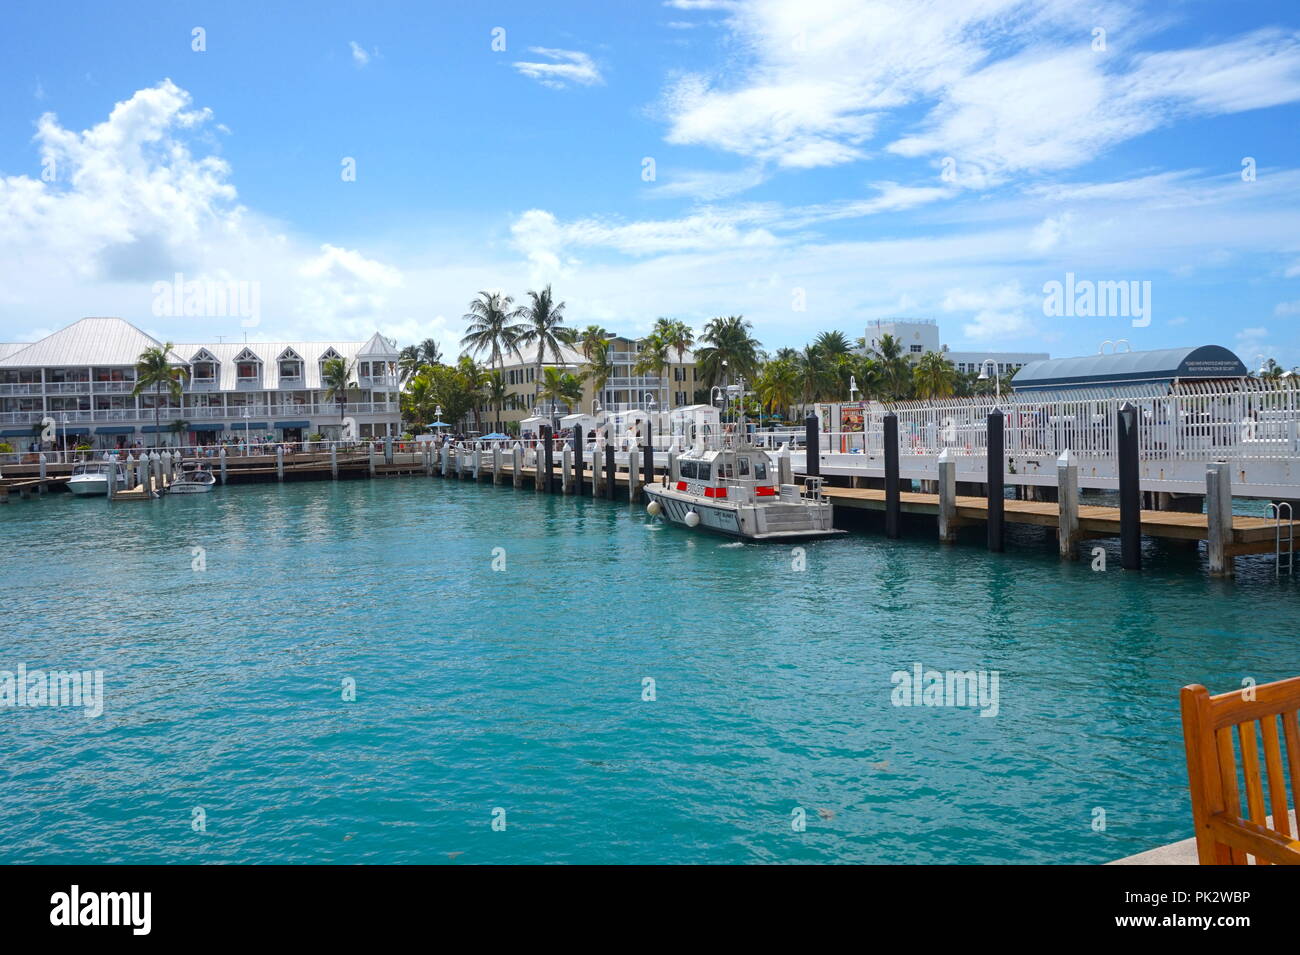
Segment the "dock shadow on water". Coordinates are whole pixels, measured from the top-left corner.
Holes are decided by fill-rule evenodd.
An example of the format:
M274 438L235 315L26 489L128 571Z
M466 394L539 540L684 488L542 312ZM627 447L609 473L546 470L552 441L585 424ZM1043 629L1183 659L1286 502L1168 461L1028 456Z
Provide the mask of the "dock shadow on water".
M0 858L57 862L951 862L957 845L963 862L1104 862L1189 835L1177 689L1192 681L1222 690L1293 674L1295 584L1275 581L1267 560L1240 560L1236 581L1209 580L1194 553L1172 547L1134 574L1089 559L1062 563L1041 533L1017 528L1001 555L984 551L977 528L942 548L929 527L904 520L901 540L887 541L869 519L847 536L795 546L742 544L661 525L624 504L417 478L352 483L263 485L123 507L51 497L39 510L0 509L0 588L12 627L0 671L103 671L103 714L69 706L12 706L0 726L7 753L0 790Z

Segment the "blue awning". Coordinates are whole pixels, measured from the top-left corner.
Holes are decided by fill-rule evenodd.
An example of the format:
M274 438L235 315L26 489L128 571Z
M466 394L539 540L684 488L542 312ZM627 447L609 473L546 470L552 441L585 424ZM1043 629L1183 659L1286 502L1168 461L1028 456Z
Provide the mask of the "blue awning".
M12 429L0 430L0 437L17 437L19 436L32 437L36 434L32 427L22 429Z
M68 427L60 429L63 434L70 435L90 435L90 427Z
M296 420L294 421L277 421L272 425L276 429L298 429L310 427L310 420Z
M133 434L136 430L134 426L105 426L95 428L96 434L102 434L107 435L114 434L118 435L125 434Z
M189 431L200 432L221 431L224 429L224 425L220 423L196 423L189 426Z

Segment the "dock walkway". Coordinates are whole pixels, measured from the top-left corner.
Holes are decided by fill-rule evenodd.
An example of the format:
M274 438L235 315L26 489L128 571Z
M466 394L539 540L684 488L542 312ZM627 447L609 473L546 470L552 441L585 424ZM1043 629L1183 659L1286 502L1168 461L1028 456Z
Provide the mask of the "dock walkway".
M1209 540L1208 516L1203 513L1141 510L1141 535L1150 537L1194 541ZM1275 552L1278 522L1270 518L1232 515L1232 540L1227 548L1231 556ZM1121 528L1120 508L1081 504L1078 508L1079 538L1119 536ZM1004 522L1058 528L1058 504L1050 502L1008 500L1004 502ZM848 508L884 511L886 506L884 489L825 487L821 492L836 505ZM987 520L988 504L987 498L958 495L954 504L958 524L971 524ZM939 516L938 494L899 492L900 510L905 513ZM1281 521L1284 545L1287 540L1286 530L1289 525L1300 539L1300 521Z

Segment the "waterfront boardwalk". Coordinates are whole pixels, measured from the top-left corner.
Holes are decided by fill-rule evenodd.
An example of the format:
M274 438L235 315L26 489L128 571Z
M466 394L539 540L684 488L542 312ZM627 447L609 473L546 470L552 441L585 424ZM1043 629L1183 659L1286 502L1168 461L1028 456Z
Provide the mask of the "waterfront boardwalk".
M1193 541L1209 540L1209 525L1206 513L1141 510L1141 535L1149 537ZM1227 550L1231 556L1275 552L1278 522L1270 518L1232 515L1232 538ZM1121 529L1120 508L1080 504L1078 508L1079 538L1119 536ZM1006 499L1003 504L1004 520L1008 523L1058 527L1059 509L1056 503ZM826 487L821 492L838 507L885 511L887 493L882 489ZM957 495L955 503L957 525L983 522L987 519L988 501L983 497ZM939 516L939 495L901 491L899 495L901 513ZM1300 536L1300 521L1282 521L1283 543L1287 541L1286 529L1288 525Z

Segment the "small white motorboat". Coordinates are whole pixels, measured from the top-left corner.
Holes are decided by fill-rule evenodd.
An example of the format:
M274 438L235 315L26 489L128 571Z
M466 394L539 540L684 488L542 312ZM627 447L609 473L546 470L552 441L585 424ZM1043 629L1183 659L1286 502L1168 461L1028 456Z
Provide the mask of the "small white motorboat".
M713 450L693 449L677 460L677 475L665 476L663 485L646 485L643 490L648 499L647 512L692 529L699 528L755 541L805 539L846 533L833 527L833 506L820 492L820 478L805 478L805 486L781 485L776 480L776 464L763 449L742 441L739 447Z
M216 476L210 471L198 469L186 472L168 487L168 492L172 494L185 494L204 493L212 491L216 484Z
M128 488L128 478L124 465L115 461L89 461L75 464L67 486L71 493L78 496L107 496L109 478L115 479L115 491Z

